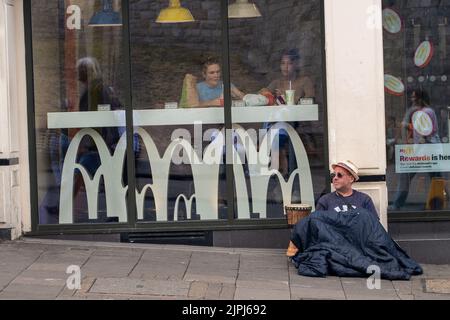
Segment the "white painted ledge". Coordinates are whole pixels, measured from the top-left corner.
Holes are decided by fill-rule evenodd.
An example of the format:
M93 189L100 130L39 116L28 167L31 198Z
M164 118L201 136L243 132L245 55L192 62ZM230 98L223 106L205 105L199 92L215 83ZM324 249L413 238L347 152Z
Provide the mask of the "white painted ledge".
M133 115L134 125L139 127L146 126L161 126L192 125L197 122L204 124L224 124L224 110L220 107L212 108L170 109L138 110L134 110ZM318 121L318 105L296 105L294 106L269 106L247 107L236 107L232 108L233 123L253 123L293 121ZM48 113L48 129L71 128L89 128L112 127L125 127L125 110L119 110L117 111L72 112L68 112Z

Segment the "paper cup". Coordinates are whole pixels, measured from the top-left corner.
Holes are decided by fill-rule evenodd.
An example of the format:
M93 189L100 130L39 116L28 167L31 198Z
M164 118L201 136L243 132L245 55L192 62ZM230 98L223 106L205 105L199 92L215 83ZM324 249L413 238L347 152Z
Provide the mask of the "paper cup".
M295 90L286 90L285 95L286 93L286 104L289 105L294 105L295 103Z

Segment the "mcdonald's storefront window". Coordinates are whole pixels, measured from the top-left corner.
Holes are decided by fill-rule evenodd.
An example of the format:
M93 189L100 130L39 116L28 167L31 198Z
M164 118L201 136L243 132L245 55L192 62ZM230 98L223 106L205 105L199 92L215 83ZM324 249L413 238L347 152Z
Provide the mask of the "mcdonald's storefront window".
M388 209L391 216L404 212L440 212L449 210L449 187L448 183L450 168L449 117L449 63L448 54L450 47L447 42L449 29L447 17L450 11L450 5L439 2L424 3L405 1L383 1L383 24L385 68L386 120L387 178L389 204Z
M323 0L277 1L250 0L255 6L252 12L234 11L234 1L212 0L183 0L180 7L167 9L170 1L131 0L94 0L32 1L26 16L30 20L28 33L32 35L33 120L36 186L35 218L37 231L72 230L93 230L119 230L179 228L218 228L248 225L285 226L285 204L304 203L313 207L320 196L329 190L324 94L323 19ZM170 10L178 10L173 18Z

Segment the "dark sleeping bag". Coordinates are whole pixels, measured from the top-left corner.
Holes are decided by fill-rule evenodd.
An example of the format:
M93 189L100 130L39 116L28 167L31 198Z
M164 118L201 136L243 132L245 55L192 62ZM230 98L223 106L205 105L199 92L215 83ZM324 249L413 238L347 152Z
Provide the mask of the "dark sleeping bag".
M364 209L356 209L347 212L323 211L316 211L298 222L294 228L291 239L299 250L293 261L300 275L315 277L324 277L328 275L346 277L369 277L373 272L368 273L368 267L377 265L381 271L380 278L392 280L408 280L413 275L423 274L422 268L406 254L390 236L383 227L375 215Z

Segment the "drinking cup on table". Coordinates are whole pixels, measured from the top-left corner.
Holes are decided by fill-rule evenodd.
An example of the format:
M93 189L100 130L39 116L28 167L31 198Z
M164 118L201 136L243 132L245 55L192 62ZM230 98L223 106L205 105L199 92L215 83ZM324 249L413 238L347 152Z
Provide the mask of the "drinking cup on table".
M295 90L286 90L285 95L286 93L286 104L289 105L294 105L295 103L295 97L294 99L295 95Z

